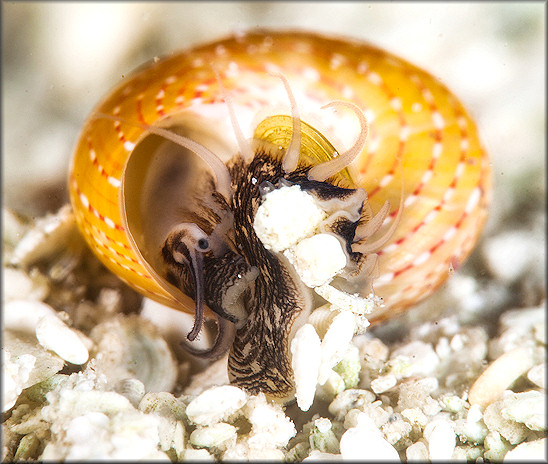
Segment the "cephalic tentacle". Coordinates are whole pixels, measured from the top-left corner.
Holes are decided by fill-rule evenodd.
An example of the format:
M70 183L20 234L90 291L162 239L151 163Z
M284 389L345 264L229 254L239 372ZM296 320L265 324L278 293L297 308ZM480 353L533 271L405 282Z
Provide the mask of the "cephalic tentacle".
M193 267L193 272L195 279L195 315L193 327L191 331L187 335L188 340L192 341L195 340L202 328L203 324L204 316L203 312L204 298L203 271L203 258L201 253L194 250L191 250L191 263Z
M307 177L311 180L324 181L351 164L354 159L361 153L366 142L368 133L368 125L367 120L362 110L357 106L349 102L343 101L333 101L322 107L322 109L337 106L344 106L354 111L358 117L360 125L360 133L354 145L347 151L333 159L317 165L310 169Z
M226 89L225 89L219 74L215 67L211 65L217 79L221 95L222 95L228 110L231 123L241 154L248 164L253 158L253 151L249 143L245 138L237 120L232 100Z
M391 226L378 239L372 242L367 242L366 239L378 230L382 226L382 222L387 218L390 205L388 199L379 212L367 223L361 228L358 226L357 231L357 235L360 234L360 236L352 246L352 250L364 254L372 253L377 251L388 242L394 233L398 225L402 215L404 206L404 180L402 175L401 181L400 202L398 211ZM369 227L369 223L373 221L372 227Z
M390 210L390 203L387 199L382 208L378 211L376 215L369 220L360 225L356 228L355 241L358 242L364 240L368 238L379 230L388 214Z
M232 345L236 332L236 328L235 324L216 314L217 320L217 324L218 330L215 341L210 348L202 349L198 349L188 343L181 342L181 344L187 352L194 356L206 359L215 360L219 358L227 352Z
M288 81L282 74L270 74L277 77L282 81L290 101L293 126L292 134L290 142L283 159L282 164L282 168L285 173L293 172L297 167L300 155L301 143L301 122L298 107Z
M375 253L371 253L366 255L361 266L359 273L362 279L363 285L363 289L360 291L364 294L368 294L374 291L373 282L379 275L378 255Z
M173 132L167 129L138 122L100 112L96 112L92 117L99 118L108 119L141 128L146 131L164 138L191 151L200 157L212 170L216 179L217 189L228 201L232 198L233 193L231 183L231 177L228 169L222 160L214 153L204 146L193 140Z
M191 341L195 340L201 329L203 324L204 316L203 310L204 304L204 285L203 262L203 254L210 250L210 246L208 238L203 230L193 223L183 223L178 225L169 233L162 250L164 258L169 267L176 268L182 265L188 268L192 277L192 282L194 291L195 311L195 318L193 328L186 337ZM174 269L171 273L172 276L182 275L180 269Z

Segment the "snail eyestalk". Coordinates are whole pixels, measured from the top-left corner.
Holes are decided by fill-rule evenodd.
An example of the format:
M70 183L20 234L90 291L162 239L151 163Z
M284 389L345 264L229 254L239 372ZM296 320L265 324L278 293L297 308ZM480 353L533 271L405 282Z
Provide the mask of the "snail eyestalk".
M333 101L322 107L322 109L339 105L344 106L354 111L359 118L360 126L360 133L354 145L349 150L333 159L320 164L310 169L308 176L309 180L324 181L352 163L357 156L361 153L366 142L368 133L368 127L367 120L361 109L355 105L351 103L343 101Z
M217 316L217 324L218 330L215 341L211 347L206 349L200 349L194 348L190 343L181 342L181 344L187 352L194 356L204 359L216 360L225 354L230 348L234 340L236 332L236 325L230 321L218 315Z

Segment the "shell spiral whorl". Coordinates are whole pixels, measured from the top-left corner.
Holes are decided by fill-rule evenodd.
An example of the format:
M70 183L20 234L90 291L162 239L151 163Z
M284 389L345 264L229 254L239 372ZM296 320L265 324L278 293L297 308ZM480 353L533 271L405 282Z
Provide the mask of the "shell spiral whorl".
M403 214L389 242L378 253L379 276L374 281L375 293L384 298L385 306L372 315L371 321L386 320L429 295L470 254L485 221L491 190L488 158L479 141L476 126L458 100L432 76L393 55L363 43L313 34L265 31L243 34L192 49L155 62L124 80L95 110L120 119L90 118L82 130L70 171L69 190L77 221L87 242L105 265L143 295L180 310L194 312L194 293L174 288L160 273L161 246L168 231L178 222L195 222L209 235L224 224L219 204L199 203L197 198L215 183L215 179L180 154L189 152L179 147L178 151L142 127L122 121L168 128L200 143L218 156L232 171L234 185L234 154L240 152L220 84L227 90L244 137L251 140L258 124L272 114L291 114L283 86L272 74L282 74L291 85L302 120L319 130L333 145L343 151L352 145L359 130L355 116L343 110L319 109L334 100L351 101L365 113L368 125L367 143L361 153L347 169L354 186L364 188L372 212L378 212L389 199L391 207L382 227L387 230L395 219L400 203L403 177ZM256 264L243 254L241 272L250 276L245 285L255 285L260 294L261 278L254 284ZM195 204L209 213L202 217L181 212L181 205L190 210ZM246 246L235 242L243 234L232 234L228 240L235 251ZM243 356L248 351L236 335L235 349ZM262 321L268 325L284 318ZM267 389L272 377L259 389ZM204 258L203 266L214 266ZM213 317L210 307L205 316Z

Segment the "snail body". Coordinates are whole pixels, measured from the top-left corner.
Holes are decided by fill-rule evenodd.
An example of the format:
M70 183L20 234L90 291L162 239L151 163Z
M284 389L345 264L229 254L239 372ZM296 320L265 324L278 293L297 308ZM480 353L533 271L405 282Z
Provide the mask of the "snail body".
M232 383L282 399L290 398L293 386L289 358L289 339L315 306L313 295L281 253L266 249L254 230L254 218L266 191L296 184L326 210L322 231L337 238L348 262L337 278L344 291L373 292L384 298L385 306L371 315L372 322L388 319L429 295L470 252L484 224L490 195L489 165L474 124L458 100L429 74L392 55L363 43L311 34L267 31L240 35L206 45L155 62L125 80L100 103L82 130L70 170L69 191L77 222L91 248L108 268L145 296L179 310L196 313L196 322L188 338L192 341L200 331L202 317L218 319L219 333L214 347L201 355L218 356L230 346L229 373ZM178 135L186 146L173 141Z

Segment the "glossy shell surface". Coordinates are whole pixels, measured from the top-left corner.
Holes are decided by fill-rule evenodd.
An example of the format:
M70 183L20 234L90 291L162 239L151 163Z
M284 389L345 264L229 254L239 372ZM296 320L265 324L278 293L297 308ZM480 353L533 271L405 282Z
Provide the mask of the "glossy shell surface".
M461 264L471 251L485 222L491 189L488 158L480 142L475 124L456 97L431 75L393 55L364 43L343 38L332 38L310 33L264 31L242 34L156 60L128 77L97 106L97 111L139 123L169 126L169 121L177 119L190 137L196 133L200 143L207 145L208 135L212 133L211 149L225 159L239 151L228 114L213 68L217 70L234 106L236 116L246 138L251 138L257 125L267 116L280 113L291 114L284 88L271 73L282 73L291 85L302 119L316 128L341 152L352 144L359 129L354 115L320 107L334 100L351 101L362 109L368 120L368 140L361 154L348 169L355 184L366 190L373 212L377 212L388 199L392 210L383 225L384 231L395 218L400 203L403 178L403 214L394 235L379 253L379 275L374 284L375 293L385 299L385 307L371 318L377 321L387 319L427 296ZM118 121L90 118L83 128L74 156L69 179L70 195L78 224L90 246L105 265L143 295L177 309L193 312L194 304L189 297L166 286L147 261L138 233L128 234L124 205L146 200L127 198L136 188L122 188L129 161L147 134L145 129ZM152 213L139 219L145 231L156 219ZM131 170L146 181L144 164ZM166 206L162 203L151 207L160 211Z

